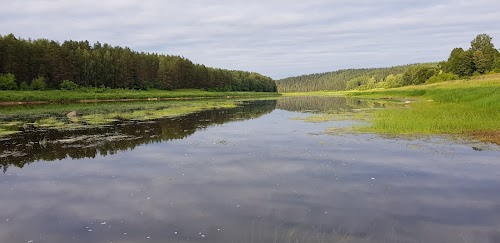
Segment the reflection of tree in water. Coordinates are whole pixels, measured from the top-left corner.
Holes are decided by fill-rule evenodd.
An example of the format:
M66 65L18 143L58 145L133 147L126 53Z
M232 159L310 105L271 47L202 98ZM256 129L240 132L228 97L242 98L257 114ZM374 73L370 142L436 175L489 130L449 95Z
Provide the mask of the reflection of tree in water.
M283 110L301 112L330 112L349 111L353 109L368 108L384 108L386 104L382 103L372 100L362 100L353 98L339 97L318 97L306 96L302 97L300 96L298 97L285 97L278 100L277 104L277 108Z
M39 160L51 161L64 159L68 157L73 159L92 158L99 154L104 156L122 151L131 150L140 145L185 138L195 133L198 129L202 129L211 125L220 124L235 120L255 118L273 111L277 105L275 100L258 101L246 102L236 108L208 110L179 117L161 119L143 122L117 122L111 125L77 130L30 130L1 140L2 146L0 150L0 167L5 172L10 165L21 168L26 164Z

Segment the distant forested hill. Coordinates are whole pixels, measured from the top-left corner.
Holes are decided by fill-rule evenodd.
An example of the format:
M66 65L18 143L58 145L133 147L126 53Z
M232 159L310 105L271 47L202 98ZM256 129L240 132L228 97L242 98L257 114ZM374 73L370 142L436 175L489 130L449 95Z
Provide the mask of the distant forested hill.
M500 51L495 48L492 42L492 37L487 34L478 34L471 42L470 48L466 50L460 47L454 48L451 52L447 61L443 61L439 63L431 63L415 64L385 68L349 69L332 72L313 74L287 78L277 81L278 92L302 92L326 90L332 90L336 91L345 90L363 90L375 88L389 88L428 83L433 83L486 74L496 73L500 73Z
M207 67L203 65L194 63L184 57L134 51L126 47L112 46L98 42L92 45L87 41L65 41L61 43L44 39L28 40L16 38L13 34L0 37L0 90L33 89L42 90L47 88L52 89L68 89L74 87L101 87L139 89L202 89L224 91L259 91L276 92L276 85L271 78L251 72L227 70Z
M325 90L343 90L354 89L360 86L367 86L369 82L378 83L385 82L387 77L391 74L395 76L404 74L409 69L424 65L425 66L437 66L437 63L427 63L425 64L414 64L384 68L345 69L332 72L312 74L286 78L276 81L279 92L303 92Z

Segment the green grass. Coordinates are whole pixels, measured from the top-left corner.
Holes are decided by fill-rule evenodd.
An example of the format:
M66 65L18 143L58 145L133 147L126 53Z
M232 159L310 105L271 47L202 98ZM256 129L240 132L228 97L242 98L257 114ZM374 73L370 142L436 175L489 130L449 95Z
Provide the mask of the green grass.
M54 117L48 117L50 118L41 119L35 122L34 125L40 127L46 127L57 128L61 128L65 126L65 123L59 120Z
M316 115L312 115L305 117L293 117L289 119L292 120L301 120L306 122L315 123L319 123L331 121L334 119L335 119L336 115L334 114L314 114Z
M157 109L146 108L144 109L126 112L98 113L82 116L81 121L93 125L108 124L120 120L131 120L142 121L151 120L168 117L180 116L201 111L211 109L234 108L238 105L233 101L228 101L224 102L193 102L180 104L180 103L173 104L169 107Z
M0 129L0 137L3 136L5 136L13 134L18 133L18 131L12 131L1 128Z
M425 85L420 85L389 89L378 89L363 91L324 91L283 94L287 96L340 96L355 97L364 99L393 100L407 101L405 107L394 107L374 111L371 124L354 128L361 132L374 132L388 134L452 134L462 136L472 136L479 139L500 144L500 73L475 77L470 79L449 81Z
M64 116L71 111L75 111L80 115L89 115L97 113L116 113L114 112L124 113L141 110L160 110L160 109L191 106L203 106L203 104L209 104L225 102L231 102L229 103L239 102L248 99L217 99L212 99L175 100L161 101L138 101L116 102L100 102L82 103L78 102L74 103L60 103L38 104L14 105L0 106L0 122L3 121L14 120L17 118L24 118L28 119L33 118L45 118L49 116Z
M345 92L346 95L361 97L392 99L409 99L414 100L409 103L406 108L378 110L374 114L373 122L371 126L359 128L360 130L391 134L446 134L471 135L483 140L500 143L500 74L482 76L468 80L460 80L444 82L429 85L413 86L384 90L379 90L356 92Z
M69 91L58 90L36 91L0 91L0 102L34 102L38 101L47 102L62 102L88 100L109 100L132 99L165 99L188 98L217 98L240 97L265 97L278 96L281 94L269 92L215 92L199 90L176 90L172 91L158 90L139 90L117 89L88 89Z
M186 100L126 102L79 103L59 104L31 105L10 106L0 107L0 136L8 135L16 132L22 127L28 125L48 129L57 129L61 130L68 129L82 128L86 126L98 126L110 124L117 121L144 121L184 115L210 109L219 109L236 108L241 99L197 99L195 100ZM66 114L74 110L77 114L77 117L66 117Z
M349 111L351 112L341 112L335 113L317 114L311 115L304 117L293 117L289 119L291 120L300 120L305 122L314 123L320 123L334 121L338 121L361 120L367 120L369 116L370 118L371 111L367 110L360 112Z
M18 130L17 128L22 125L24 124L20 122L10 121L12 122L4 122L0 123L0 137L3 136L10 135L18 132Z

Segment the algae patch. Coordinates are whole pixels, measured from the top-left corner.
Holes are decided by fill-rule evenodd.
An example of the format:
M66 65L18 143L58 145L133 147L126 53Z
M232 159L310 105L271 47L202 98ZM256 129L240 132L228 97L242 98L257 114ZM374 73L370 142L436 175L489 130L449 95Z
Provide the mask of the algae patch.
M67 107L63 106L41 106L33 112L33 109L5 110L9 111L0 115L0 121L5 121L0 124L0 136L4 136L19 132L28 129L55 129L59 130L80 129L87 127L103 126L112 124L121 121L147 121L171 117L182 116L210 109L223 109L236 108L238 105L236 100L229 101L229 100L220 101L216 100L199 100L195 101L178 101L166 102L144 103L132 104L134 103L112 103L101 105L83 105L79 106L71 105ZM73 117L67 117L67 113L69 108L77 114Z
M14 134L19 132L19 127L23 125L23 123L18 121L10 121L8 122L0 123L0 136L5 136Z
M42 119L35 122L34 125L38 127L55 128L62 128L67 124L63 122L54 117L50 117L48 118Z

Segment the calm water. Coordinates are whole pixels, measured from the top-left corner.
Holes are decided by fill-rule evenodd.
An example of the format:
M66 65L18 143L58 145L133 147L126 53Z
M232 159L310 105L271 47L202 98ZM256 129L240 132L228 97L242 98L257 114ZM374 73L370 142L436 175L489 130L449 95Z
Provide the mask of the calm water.
M500 154L498 146L465 141L453 141L442 138L420 138L411 140L367 134L351 134L333 135L323 133L327 128L351 126L353 121L334 121L323 123L310 123L290 118L307 116L310 112L347 111L356 108L383 108L383 104L338 98L305 98L247 102L235 109L211 110L176 118L145 122L116 123L104 127L71 131L30 131L0 140L0 168L5 172L0 174L0 242L205 242L500 242Z

